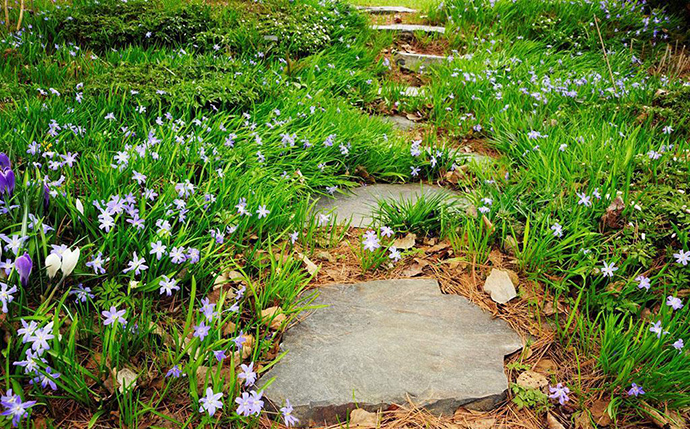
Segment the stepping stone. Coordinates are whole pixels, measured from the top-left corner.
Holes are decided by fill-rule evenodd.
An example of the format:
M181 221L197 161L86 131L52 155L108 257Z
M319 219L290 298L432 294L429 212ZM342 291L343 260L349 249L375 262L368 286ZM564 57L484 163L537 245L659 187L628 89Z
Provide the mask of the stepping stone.
M415 71L422 67L426 68L448 62L449 57L436 55L421 54L402 52L397 52L395 56L396 61L404 70Z
M444 34L445 32L445 27L435 26L420 25L406 24L391 24L389 25L372 25L371 28L375 30L389 31L393 31L401 33L407 35L414 35L415 32L422 32Z
M355 8L361 11L373 14L387 14L410 13L416 13L417 10L405 7L397 6L356 6Z
M418 97L424 95L424 89L418 87L408 86L410 87L406 87L402 94L405 96L410 97Z
M470 164L474 163L483 168L487 168L494 164L496 161L495 159L489 156L476 153L471 153L457 152L455 158L457 162L464 164Z
M378 207L378 201L391 199L401 201L418 200L421 195L428 197L438 195L439 193L447 195L449 199L455 199L461 207L467 206L467 201L461 198L459 193L438 186L409 183L410 184L380 184L368 185L355 188L349 194L336 194L335 198L326 197L320 198L316 205L316 212L331 213L337 217L336 222L341 225L346 225L349 220L352 227L367 227L374 223L373 217Z
M424 95L424 89L419 87L407 86L404 90L400 91L400 94L407 97L416 97ZM377 94L380 95L383 93L383 88L379 87Z
M288 352L259 382L259 388L274 379L264 392L270 407L280 408L288 398L302 424L326 425L346 421L348 411L356 407L371 411L384 409L393 404L406 404L409 400L434 414L452 415L459 406L480 410L489 410L505 399L509 381L504 372L504 357L522 348L521 339L503 320L497 319L459 295L442 294L435 279L402 279L322 287L313 305L328 305L314 311L284 335L281 347Z
M384 116L380 117L383 121L391 123L395 129L402 131L409 131L417 127L417 123L410 120L403 116L397 115L391 116Z

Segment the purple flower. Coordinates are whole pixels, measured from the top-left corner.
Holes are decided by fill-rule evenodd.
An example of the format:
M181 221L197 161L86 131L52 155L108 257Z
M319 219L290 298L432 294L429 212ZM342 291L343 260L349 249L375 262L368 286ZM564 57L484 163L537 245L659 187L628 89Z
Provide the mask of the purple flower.
M39 384L40 382L41 387L45 389L48 385L53 391L57 390L57 386L54 380L60 377L61 374L57 372L53 372L51 367L49 366L45 369L45 374L40 374L35 377L31 380L30 379L30 384Z
M632 383L630 388L627 393L630 396L636 396L643 395L646 393L640 385L639 387L636 383Z
M557 399L561 405L565 405L564 404L569 401L568 393L570 393L569 387L561 385L563 384L559 382L555 387L549 386L550 393L549 398L553 399Z
M683 339L679 339L671 345L673 346L673 347L680 352L682 352L682 350L684 347L684 341Z
M126 319L122 316L124 316L127 310L117 310L116 306L111 306L109 310L102 311L102 316L105 317L104 326L107 326L116 322L120 322L124 326L126 323Z
M205 298L201 300L202 306L199 310L205 317L208 321L209 321L213 320L215 307L215 303L211 303L209 299Z
M11 389L0 399L2 404L6 409L1 415L7 416L12 418L12 423L13 427L18 427L19 423L23 417L28 415L27 409L31 408L32 406L36 404L36 401L30 401L22 402L20 395L14 395Z
M669 296L667 298L666 305L670 306L673 310L678 310L682 308L684 306L681 299L677 297Z
M214 350L213 353L215 358L220 362L221 362L227 357L226 352L225 350Z
M12 286L12 287L8 289L8 285L0 282L0 304L2 305L1 309L3 313L8 313L8 304L14 300L14 294L17 290L16 286Z
M614 276L614 272L618 270L619 268L615 266L615 263L608 264L606 261L603 261L603 267L601 268L601 272L604 277L612 277Z
M206 326L204 321L200 323L200 324L194 327L194 332L193 336L199 338L201 342L202 341L208 336L210 330L210 326Z
M284 422L287 427L294 426L300 422L296 417L292 416L293 408L290 404L289 399L286 399L286 405L280 409L284 420Z
M253 385L256 380L257 375L253 370L253 361L248 365L242 364L241 366L242 372L238 373L238 378L245 380L245 387Z
M31 259L29 255L25 252L22 256L18 257L15 261L15 268L19 274L22 286L26 287L29 277L31 273L33 264Z
M175 365L167 372L165 377L167 378L168 377L179 378L181 375L181 370L178 365Z
M644 275L640 275L635 278L635 281L639 282L638 283L637 288L642 289L649 290L651 285L650 279Z
M201 406L200 407L200 412L208 412L209 416L213 416L217 410L222 408L223 404L220 399L224 396L222 392L214 393L211 387L206 388L206 396L200 399Z

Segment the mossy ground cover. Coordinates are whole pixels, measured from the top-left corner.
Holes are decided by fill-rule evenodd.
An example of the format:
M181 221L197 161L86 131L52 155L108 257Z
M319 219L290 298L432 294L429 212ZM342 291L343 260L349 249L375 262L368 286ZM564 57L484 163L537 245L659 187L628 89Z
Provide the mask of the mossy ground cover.
M438 3L395 4L422 9L419 15L400 19L446 26L444 36L415 35L414 42L368 29L368 18L343 2L289 1L183 3L176 1L107 1L25 5L21 29L0 35L0 205L3 404L8 416L1 424L28 427L239 427L291 423L288 411L270 413L252 382L280 358L280 334L309 306L311 293L330 274L315 272L309 258L319 261L336 281L426 274L446 280L444 292L463 294L539 339L510 360L510 376L538 367L535 350L559 364L548 380L554 391L540 392L513 385L508 409L528 427L543 427L547 414L566 425L602 419L599 407L620 427L638 427L665 414L680 420L690 405L689 332L690 232L689 87L684 23L675 15L631 1L454 0ZM461 210L434 199L413 204L383 204L377 218L401 237L411 230L419 235L416 248L395 250L393 237L338 226L332 214L314 214L313 200L366 182L435 182L465 193L473 207ZM516 271L522 281L518 299L499 307L477 292L488 269L501 264ZM448 56L448 61L404 79L389 51L404 43ZM399 113L423 122L422 130L402 134L369 113ZM464 146L492 154L493 162L466 164L455 155ZM420 97L405 95L407 81L425 84ZM9 5L9 22L19 21L19 5ZM333 267L347 266L347 280Z

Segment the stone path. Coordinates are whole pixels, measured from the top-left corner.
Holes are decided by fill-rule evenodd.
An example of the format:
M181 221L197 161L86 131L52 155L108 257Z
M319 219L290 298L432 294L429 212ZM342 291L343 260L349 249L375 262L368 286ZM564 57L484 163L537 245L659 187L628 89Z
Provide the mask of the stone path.
M362 11L373 14L387 14L410 13L416 13L417 10L405 7L397 6L356 6L355 8Z
M406 70L413 71L417 71L422 67L426 68L446 62L448 62L448 57L444 56L436 55L422 54L406 52L397 52L395 55L395 60L400 67Z
M386 122L392 123L394 128L406 132L412 130L417 127L417 123L406 118L406 117L399 115L394 115L392 116L384 116L378 117Z
M404 279L322 287L314 305L329 305L315 310L296 326L287 330L281 347L289 353L260 379L260 386L275 378L265 391L266 398L278 409L288 398L294 407L294 414L304 424L332 424L345 421L349 410L357 407L372 411L394 404L406 404L410 400L435 414L452 415L459 406L482 410L491 409L504 399L508 381L503 368L504 356L522 348L520 337L501 320L495 319L459 295L442 294L435 279Z
M336 194L336 198L323 197L316 203L316 210L323 213L330 212L337 216L336 222L342 225L351 220L350 225L354 227L365 227L371 225L374 221L373 217L378 205L378 201L392 199L399 201L408 200L417 200L421 195L432 196L442 193L448 195L448 197L457 199L459 203L466 205L466 201L462 200L459 193L438 186L409 183L407 184L377 184L364 186L353 189L351 193L345 194Z
M394 31L402 34L409 35L414 35L415 32L422 32L444 34L445 32L445 27L435 26L422 25L404 24L390 24L388 25L372 25L371 28L375 30L388 31Z

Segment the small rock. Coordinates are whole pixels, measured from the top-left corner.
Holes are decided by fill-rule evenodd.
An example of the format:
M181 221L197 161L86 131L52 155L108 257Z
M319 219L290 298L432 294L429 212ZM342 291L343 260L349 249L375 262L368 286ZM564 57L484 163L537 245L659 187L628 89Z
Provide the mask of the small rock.
M505 304L517 296L515 287L509 275L506 271L495 269L492 270L484 285L484 291L491 294L491 299L500 304Z
M533 371L527 370L519 375L517 382L518 385L527 389L533 389L540 390L548 385L548 379L543 375Z
M136 387L136 380L138 375L128 368L124 368L120 370L115 370L115 376L117 383L119 393L124 393L125 391L130 389Z
M349 427L370 428L374 428L378 427L378 414L374 413L361 409L355 409L350 412Z

